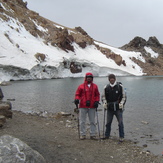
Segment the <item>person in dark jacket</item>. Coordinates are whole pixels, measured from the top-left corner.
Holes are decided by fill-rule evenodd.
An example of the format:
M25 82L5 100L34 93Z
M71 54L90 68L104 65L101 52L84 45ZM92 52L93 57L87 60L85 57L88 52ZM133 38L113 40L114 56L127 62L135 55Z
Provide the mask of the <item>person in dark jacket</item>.
M85 79L83 84L79 85L77 89L75 94L75 98L74 103L77 105L79 105L79 112L80 130L80 138L81 140L86 139L86 129L85 125L86 121L86 116L88 113L88 116L90 124L90 138L92 139L96 139L96 129L95 118L96 110L98 107L99 102L100 98L100 94L97 85L93 83L93 74L91 73L86 73Z
M121 83L116 81L116 78L114 74L111 74L108 76L109 84L104 87L104 93L102 96L102 100L104 108L105 109L107 110L107 119L105 135L105 139L109 139L111 131L111 126L114 115L116 116L118 122L119 130L119 135L120 141L123 141L124 137L124 132L123 115L123 110L126 99L124 92L123 87Z

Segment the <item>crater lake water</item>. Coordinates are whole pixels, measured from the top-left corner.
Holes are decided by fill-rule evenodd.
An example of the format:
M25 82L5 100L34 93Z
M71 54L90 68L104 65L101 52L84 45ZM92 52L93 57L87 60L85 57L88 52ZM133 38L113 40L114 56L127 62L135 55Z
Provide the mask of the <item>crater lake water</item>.
M147 145L144 150L148 150L157 155L162 155L163 149L163 76L159 76L153 77L154 76L139 77L131 76L129 77L117 77L117 81L122 82L124 86L127 90L127 101L125 106L125 110L123 115L124 120L125 138L137 142L139 146ZM45 111L52 113L62 112L73 112L75 105L73 104L74 96L76 90L79 84L83 83L84 78L66 78L62 79L41 80L19 81L12 81L10 86L0 86L5 96L4 100L11 99L15 99L15 101L11 101L12 105L12 109L28 113L32 113L36 112ZM108 84L108 80L107 77L94 77L94 81L99 87L100 94L102 94L104 85ZM103 134L103 128L104 112L101 104L98 113L100 125L101 135ZM118 126L116 118L114 117L111 134L118 137Z

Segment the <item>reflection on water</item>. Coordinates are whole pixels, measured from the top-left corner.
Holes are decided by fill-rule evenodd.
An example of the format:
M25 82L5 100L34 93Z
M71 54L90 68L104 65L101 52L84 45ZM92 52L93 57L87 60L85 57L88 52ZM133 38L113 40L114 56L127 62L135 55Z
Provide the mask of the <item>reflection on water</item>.
M147 144L149 149L156 154L161 154L163 149L163 118L162 120L163 112L163 77L162 76L158 77L117 77L117 80L122 82L127 89L127 101L124 114L124 121L126 138L131 139L135 141L139 141L140 145ZM5 99L15 99L15 101L12 101L13 110L19 110L25 112L33 112L46 111L54 113L62 111L67 112L72 112L75 107L73 103L74 98L74 94L79 84L80 84L85 80L82 78L66 78L62 79L45 80L25 81L18 81L12 82L12 85L8 86L1 87L4 93ZM103 92L103 88L108 82L107 78L101 77L97 78L94 78L94 81L99 87L100 94ZM118 126L115 118L114 118L112 130L112 135L118 136ZM99 114L100 125L102 131L103 125L103 111L100 111ZM102 110L102 105L98 108ZM143 122L149 123L147 124Z

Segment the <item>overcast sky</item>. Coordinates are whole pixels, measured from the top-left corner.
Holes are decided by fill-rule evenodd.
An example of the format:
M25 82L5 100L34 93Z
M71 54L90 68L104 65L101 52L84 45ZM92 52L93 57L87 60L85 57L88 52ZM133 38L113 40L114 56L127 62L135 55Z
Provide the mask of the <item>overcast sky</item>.
M160 43L163 44L163 0L23 0L28 2L27 7L32 10L38 12L42 16L67 27L74 28L80 26L94 39L115 47L120 47L128 43L135 37L139 36L147 40L152 36L156 36Z

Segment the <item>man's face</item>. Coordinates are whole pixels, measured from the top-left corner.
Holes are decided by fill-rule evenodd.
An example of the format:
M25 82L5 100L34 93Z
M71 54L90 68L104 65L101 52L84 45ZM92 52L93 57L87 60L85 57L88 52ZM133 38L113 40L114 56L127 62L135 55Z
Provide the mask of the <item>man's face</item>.
M92 82L93 78L91 77L86 77L87 82L90 83Z
M115 78L110 78L109 81L112 85L113 84L115 83Z

